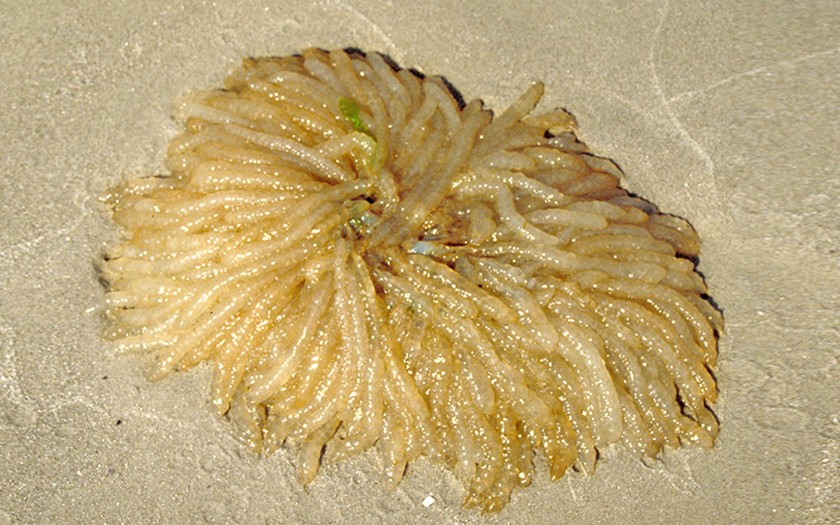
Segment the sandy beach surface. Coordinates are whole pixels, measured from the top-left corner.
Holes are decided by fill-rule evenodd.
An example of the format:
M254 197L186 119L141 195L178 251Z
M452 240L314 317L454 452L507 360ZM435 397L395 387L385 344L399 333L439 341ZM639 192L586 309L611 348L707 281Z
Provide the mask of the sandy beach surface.
M840 518L840 468L838 368L840 337L840 3L831 0L806 2L576 1L415 2L340 0L270 2L29 0L25 2L0 1L0 413L0 524L58 523L425 524L766 524L837 523ZM99 337L103 294L93 263L115 234L96 199L105 189L126 178L162 172L165 146L178 130L170 114L179 93L214 86L247 55L285 55L310 46L384 51L404 66L446 76L468 99L480 98L497 111L513 101L532 80L544 80L547 91L540 108L565 107L578 118L581 138L597 153L614 158L626 173L625 187L690 220L704 241L700 267L727 321L718 363L720 436L713 451L680 449L647 466L618 445L605 451L593 477L574 472L552 484L543 468L530 488L516 491L504 512L488 516L461 508L462 488L449 472L424 460L412 465L395 493L384 490L376 453L325 467L306 491L295 480L292 454L285 450L264 461L249 455L208 403L209 368L201 368L154 383L145 380L146 358L117 356Z

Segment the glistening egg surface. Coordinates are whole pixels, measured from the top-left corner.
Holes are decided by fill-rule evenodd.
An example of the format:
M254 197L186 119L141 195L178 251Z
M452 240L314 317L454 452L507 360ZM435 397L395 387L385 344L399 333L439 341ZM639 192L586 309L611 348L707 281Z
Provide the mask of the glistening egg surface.
M168 147L168 175L127 181L106 197L125 239L108 250L101 265L111 337L122 350L153 354L156 378L206 362L213 366L212 401L255 453L269 454L285 444L298 450L297 471L303 484L314 480L321 461L356 455L372 447L380 450L389 487L399 482L408 464L423 454L451 469L466 487L465 505L498 511L508 502L512 488L531 483L535 454L543 455L555 480L571 466L591 473L599 450L621 440L633 453L652 458L663 448L689 443L711 448L719 425L710 408L717 394L713 371L722 321L695 266L700 241L688 223L619 188L620 171L612 161L591 154L575 137L575 121L562 109L534 114L544 86L533 84L511 107L496 117L477 100L465 105L444 80L400 68L379 54L311 49L295 56L248 59L225 80L224 88L190 94L177 109L185 131Z

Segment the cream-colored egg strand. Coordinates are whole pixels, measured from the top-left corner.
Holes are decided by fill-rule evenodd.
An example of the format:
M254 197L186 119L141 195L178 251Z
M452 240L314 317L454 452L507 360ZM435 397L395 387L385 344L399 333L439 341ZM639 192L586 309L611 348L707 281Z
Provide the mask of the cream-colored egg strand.
M722 321L690 259L697 257L700 243L690 226L619 188L620 169L574 140L574 120L562 110L531 116L545 89L536 83L497 119L477 101L463 106L441 79L398 69L381 55L310 50L291 57L250 59L226 80L225 88L189 95L177 111L187 130L168 148L169 177L133 180L112 191L108 200L127 239L107 252L102 268L111 336L123 350L155 353L155 378L208 361L214 364L212 405L229 418L253 452L270 454L285 443L298 448L297 473L304 484L314 480L322 459L341 458L379 447L390 488L399 482L407 465L422 455L442 462L467 484L465 503L496 511L505 505L513 488L531 483L534 452L543 454L555 479L573 465L591 473L599 450L620 440L645 457L682 442L711 447L718 425L710 407L717 393L712 370Z

